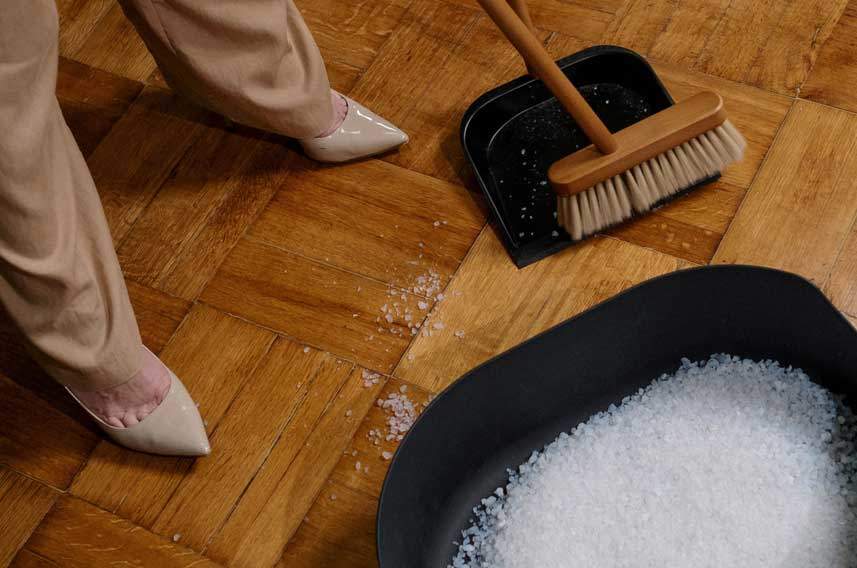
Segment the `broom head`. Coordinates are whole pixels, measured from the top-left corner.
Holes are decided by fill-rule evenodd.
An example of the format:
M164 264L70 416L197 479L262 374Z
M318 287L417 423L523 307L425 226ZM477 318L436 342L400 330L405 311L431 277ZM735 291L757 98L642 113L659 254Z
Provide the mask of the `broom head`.
M575 241L635 216L651 210L705 179L720 173L726 166L741 159L747 144L734 126L727 120L721 97L717 93L706 91L667 108L614 134L618 149L605 155L591 145L553 163L547 175L558 197L557 219Z

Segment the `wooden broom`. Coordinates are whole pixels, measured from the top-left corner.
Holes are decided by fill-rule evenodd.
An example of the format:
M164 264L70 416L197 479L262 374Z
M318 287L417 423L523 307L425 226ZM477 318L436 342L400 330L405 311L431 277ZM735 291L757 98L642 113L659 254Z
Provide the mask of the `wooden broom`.
M728 165L742 158L746 143L740 133L727 119L721 98L716 92L704 91L644 119L616 133L611 133L552 59L534 33L525 0L496 0L478 0L482 7L521 55L532 74L541 79L588 137L592 144L555 162L549 169L548 178L557 196L557 220L575 241L648 211L704 179L719 173Z

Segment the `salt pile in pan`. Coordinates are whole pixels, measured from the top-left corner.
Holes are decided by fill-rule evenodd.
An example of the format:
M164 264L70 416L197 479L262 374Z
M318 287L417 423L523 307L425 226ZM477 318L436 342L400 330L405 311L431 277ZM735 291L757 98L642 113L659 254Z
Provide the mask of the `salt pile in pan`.
M837 397L809 380L804 372L769 361L757 362L719 354L696 364L685 359L674 376L666 376L560 437L509 475L511 480L474 510L474 524L464 532L452 565L456 568L637 567L678 568L726 567L759 568L857 567L857 460L854 448L857 418Z

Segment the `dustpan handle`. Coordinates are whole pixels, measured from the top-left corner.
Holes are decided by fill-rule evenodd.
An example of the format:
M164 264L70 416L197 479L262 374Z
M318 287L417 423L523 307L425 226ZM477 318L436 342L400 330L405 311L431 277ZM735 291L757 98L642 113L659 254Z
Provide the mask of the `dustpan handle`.
M498 27L519 52L526 63L545 84L582 129L595 146L603 153L607 154L615 151L618 147L614 137L573 85L559 68L536 37L505 0L477 0ZM514 0L520 6L525 0Z

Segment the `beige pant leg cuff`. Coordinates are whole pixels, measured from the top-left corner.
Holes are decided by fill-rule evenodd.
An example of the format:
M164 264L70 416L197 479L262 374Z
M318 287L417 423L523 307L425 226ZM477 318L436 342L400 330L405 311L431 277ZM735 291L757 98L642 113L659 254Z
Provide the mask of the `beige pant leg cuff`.
M133 378L142 368L142 344L136 350L132 349L130 353L114 353L103 357L103 361L96 367L84 369L70 369L66 367L57 366L55 363L38 361L45 371L61 384L70 388L84 392L107 389L121 385Z

